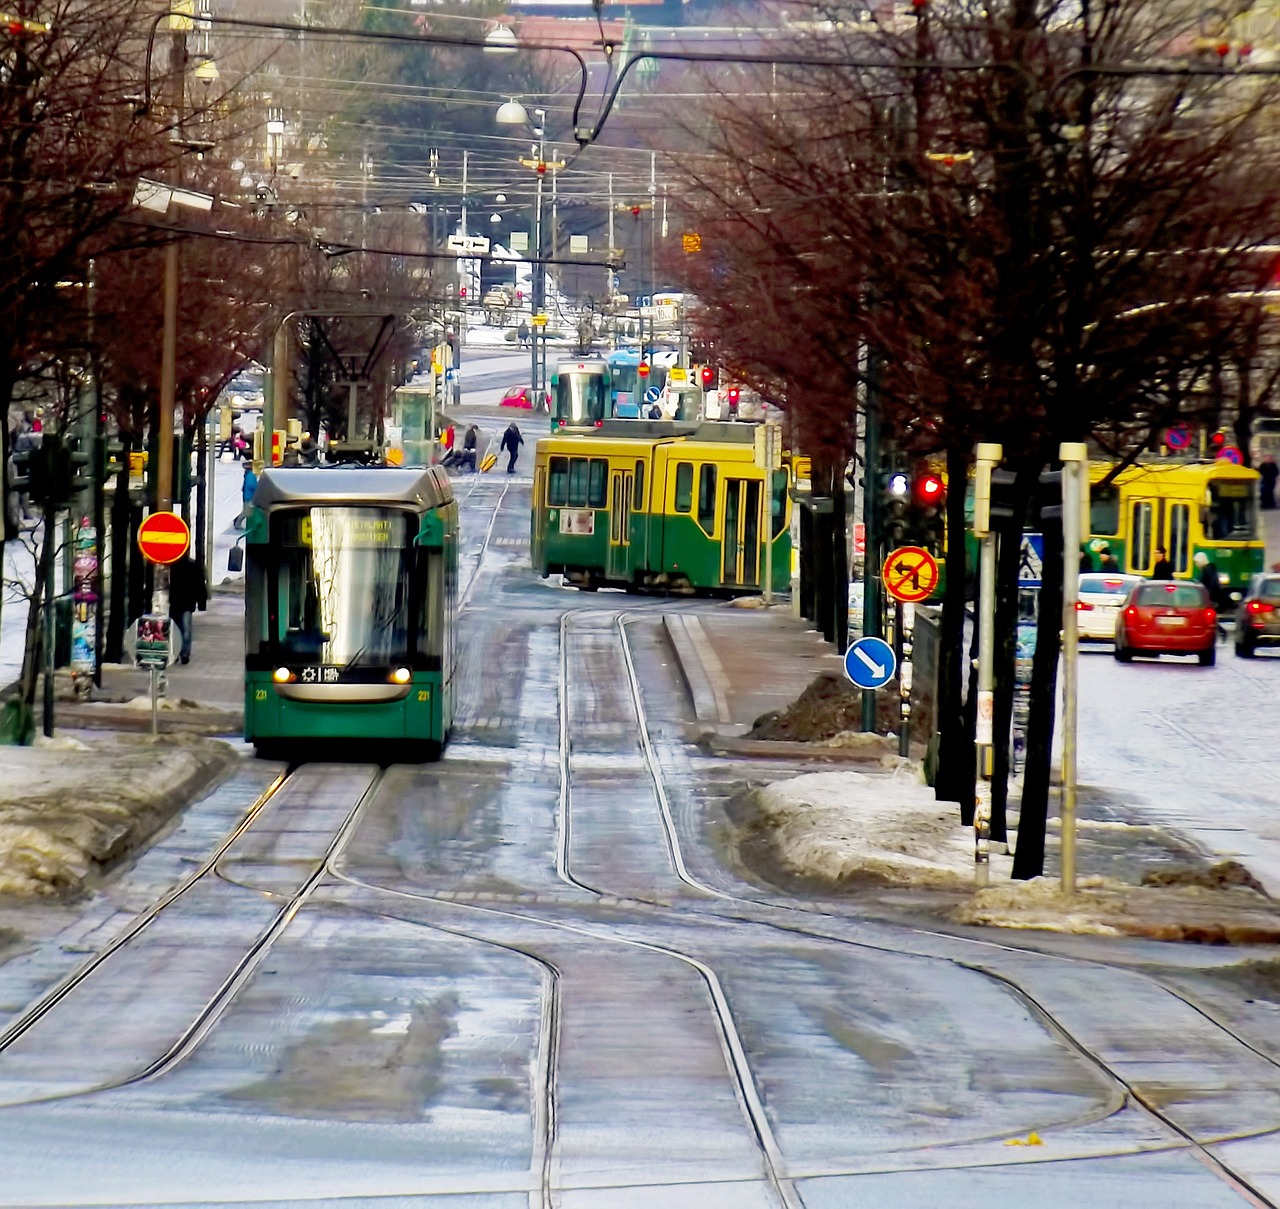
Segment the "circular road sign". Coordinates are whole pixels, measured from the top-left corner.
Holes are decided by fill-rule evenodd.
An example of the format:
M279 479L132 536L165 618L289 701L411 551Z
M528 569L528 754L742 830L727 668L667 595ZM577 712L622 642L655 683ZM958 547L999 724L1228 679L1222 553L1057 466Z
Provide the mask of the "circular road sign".
M1223 460L1238 465L1243 464L1243 456L1240 449L1233 445L1228 445L1219 450L1216 455L1217 460Z
M924 548L916 546L907 546L896 549L886 557L882 570L882 576L886 591L897 600L909 603L920 602L929 598L937 587L939 580L939 568L936 559Z
M1179 451L1186 450L1191 444L1191 435L1189 429L1184 425L1175 425L1166 431L1164 441L1170 450Z
M655 386L650 386L645 390L644 397L646 402L650 404L657 403L661 396L661 391L659 387Z
M896 669L896 658L892 647L882 639L874 637L863 637L854 642L847 650L844 659L845 672L855 686L864 689L878 689L888 683L894 676Z
M169 511L154 512L141 523L138 534L138 545L144 557L152 563L167 565L179 561L186 553L190 544L190 531L184 520L176 513Z

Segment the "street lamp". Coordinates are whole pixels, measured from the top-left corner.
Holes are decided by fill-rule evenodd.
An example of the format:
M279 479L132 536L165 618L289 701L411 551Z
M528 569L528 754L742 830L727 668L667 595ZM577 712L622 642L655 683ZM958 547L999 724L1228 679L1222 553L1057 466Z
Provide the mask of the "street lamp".
M546 268L543 256L543 183L548 167L545 154L545 109L536 108L532 111L537 121L531 123L529 112L521 103L513 98L501 105L495 116L498 124L507 126L528 125L537 138L536 159L522 159L522 164L533 169L537 175L533 232L530 342L531 346L531 393L535 399L541 398L539 392L546 377L543 361L545 346L542 326L537 321L544 311L546 286Z

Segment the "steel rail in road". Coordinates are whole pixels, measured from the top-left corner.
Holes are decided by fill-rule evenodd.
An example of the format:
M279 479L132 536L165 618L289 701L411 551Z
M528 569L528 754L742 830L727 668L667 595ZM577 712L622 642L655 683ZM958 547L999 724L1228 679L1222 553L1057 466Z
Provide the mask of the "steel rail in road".
M217 844L204 861L174 887L141 912L123 932L45 993L0 1032L0 1055L26 1033L55 1006L70 994L115 954L151 926L163 913L214 870L226 852L249 829L287 781L292 770L286 770L277 776L248 808L235 825Z
M503 489L494 508L477 556L474 569L463 592L458 599L456 610L459 614L464 610L480 574L484 557L490 543L501 507L512 484L509 479Z

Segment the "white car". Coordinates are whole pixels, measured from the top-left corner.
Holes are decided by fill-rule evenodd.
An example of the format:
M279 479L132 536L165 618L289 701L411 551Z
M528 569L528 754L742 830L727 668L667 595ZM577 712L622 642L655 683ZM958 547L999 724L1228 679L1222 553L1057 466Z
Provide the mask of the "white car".
M1079 578L1077 613L1079 637L1082 641L1114 641L1118 611L1134 585L1143 581L1144 577L1110 573L1083 573Z

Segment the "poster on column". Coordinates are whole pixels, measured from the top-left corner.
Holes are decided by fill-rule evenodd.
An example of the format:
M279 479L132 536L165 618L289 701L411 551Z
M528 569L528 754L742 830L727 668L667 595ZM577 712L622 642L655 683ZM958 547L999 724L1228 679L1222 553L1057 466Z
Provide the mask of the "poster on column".
M96 625L97 581L99 562L96 530L86 516L81 521L74 538L70 665L76 690L86 692L96 670Z

